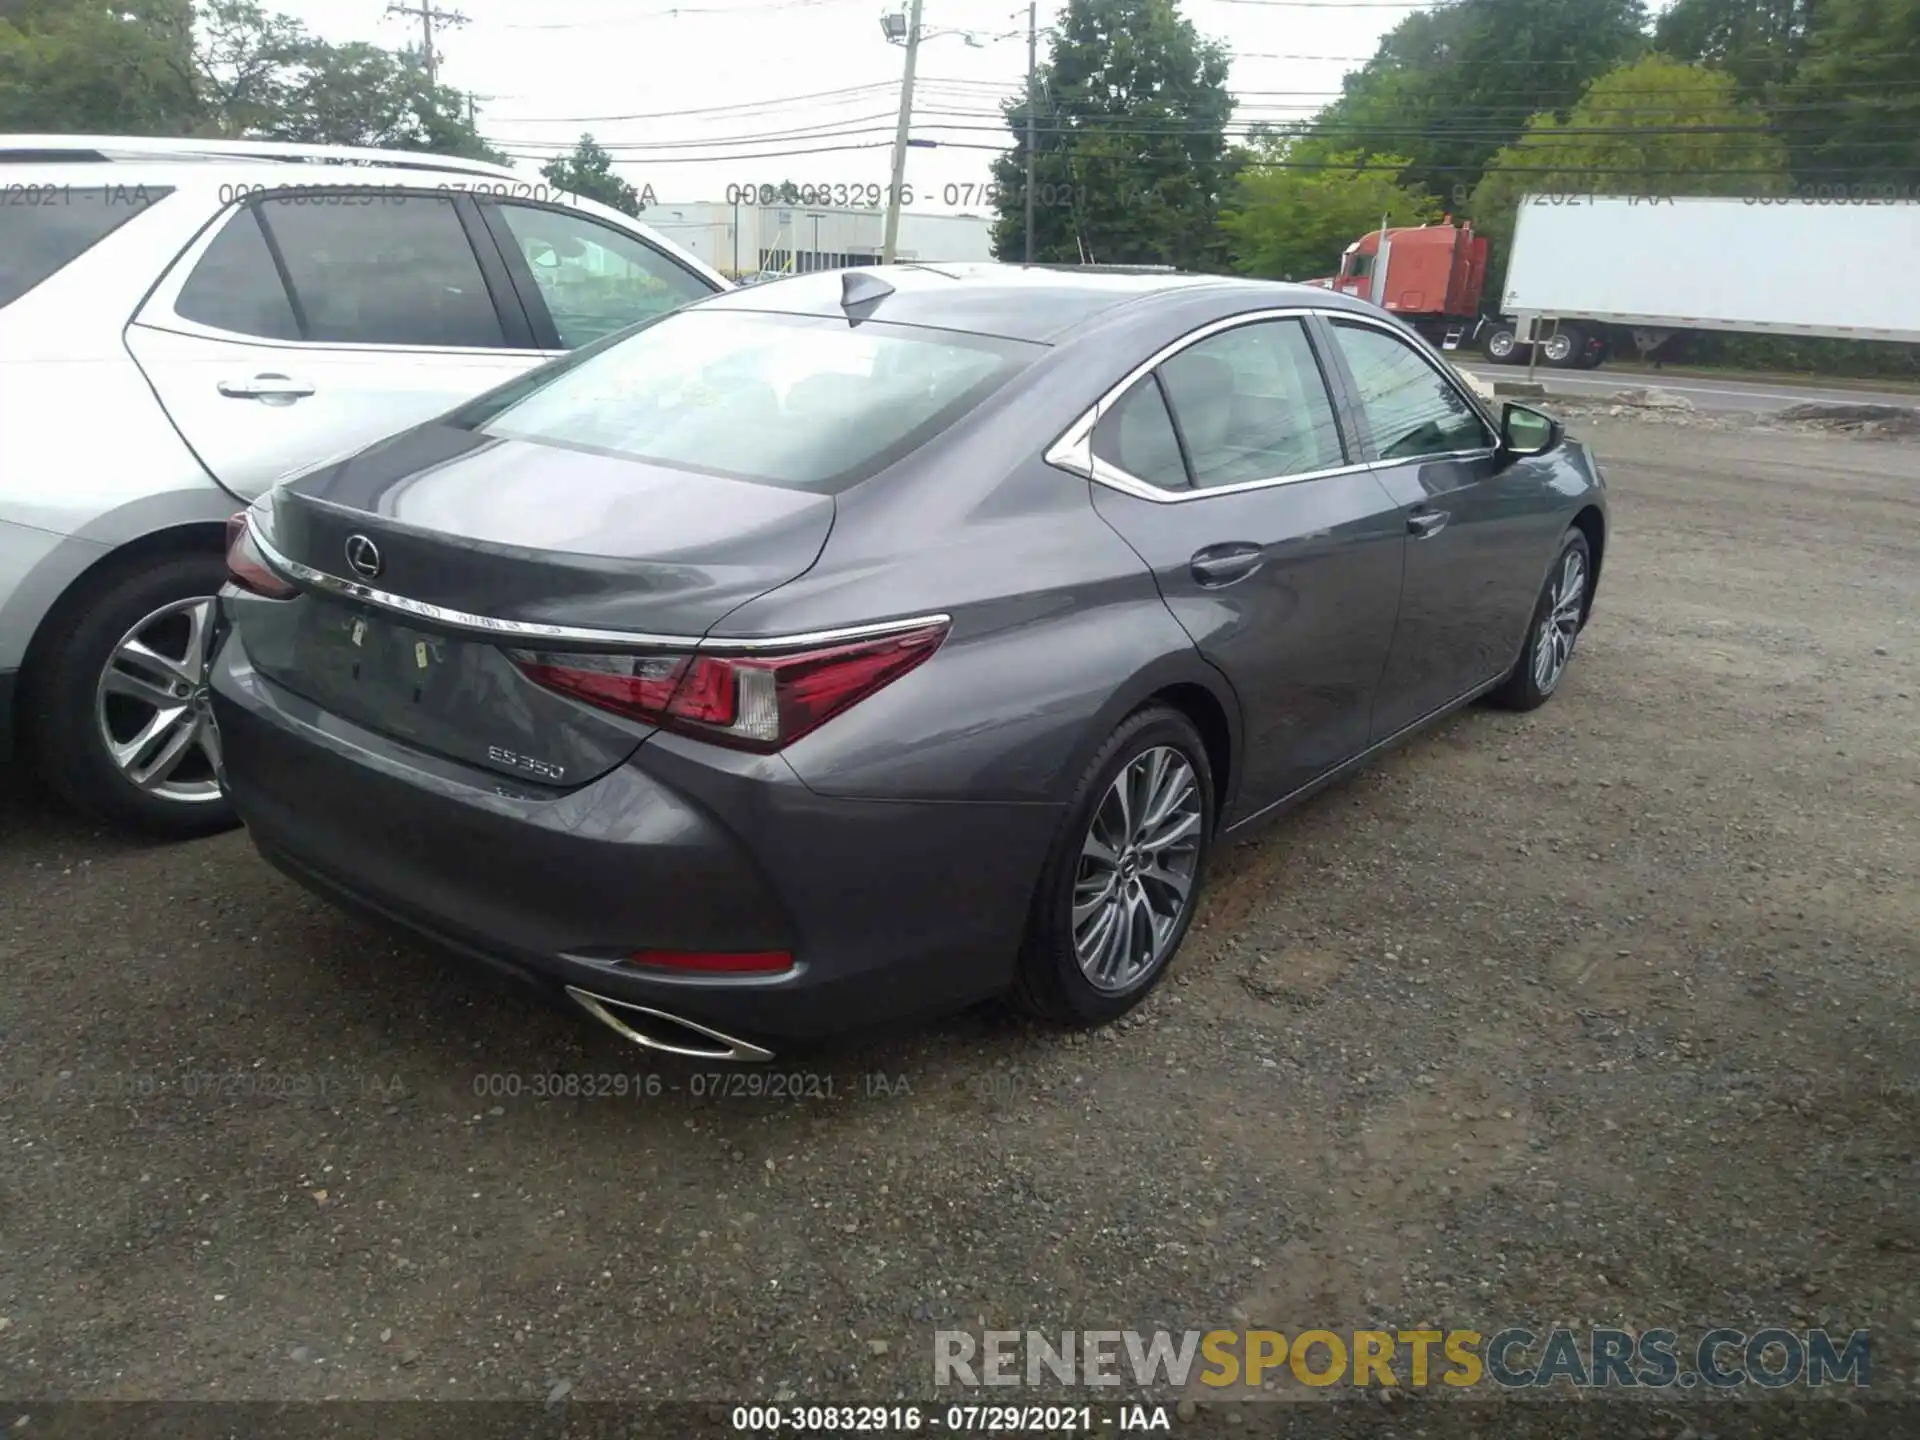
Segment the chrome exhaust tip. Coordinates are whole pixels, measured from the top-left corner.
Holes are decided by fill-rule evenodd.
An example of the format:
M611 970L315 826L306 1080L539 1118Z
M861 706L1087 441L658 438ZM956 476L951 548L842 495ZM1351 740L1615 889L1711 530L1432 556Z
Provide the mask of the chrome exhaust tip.
M565 991L582 1009L626 1040L649 1050L690 1058L735 1063L764 1063L774 1060L773 1052L688 1019L634 1003L597 995L568 984Z

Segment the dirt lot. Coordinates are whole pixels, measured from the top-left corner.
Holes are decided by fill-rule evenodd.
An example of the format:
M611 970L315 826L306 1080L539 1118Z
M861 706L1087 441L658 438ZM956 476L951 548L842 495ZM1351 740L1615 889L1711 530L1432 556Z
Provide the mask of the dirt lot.
M1531 717L1468 711L1226 855L1175 980L1128 1025L1074 1044L989 1012L807 1064L833 1098L713 1098L697 1070L658 1070L614 1040L336 915L257 863L242 836L150 849L99 836L28 797L0 801L0 1396L58 1398L927 1399L935 1328L1301 1326L1575 1324L1871 1327L1875 1394L1920 1384L1920 509L1920 444L1647 424L1603 416L1574 423L1602 452L1617 509L1599 609L1561 696ZM627 1098L536 1096L551 1075L629 1075Z

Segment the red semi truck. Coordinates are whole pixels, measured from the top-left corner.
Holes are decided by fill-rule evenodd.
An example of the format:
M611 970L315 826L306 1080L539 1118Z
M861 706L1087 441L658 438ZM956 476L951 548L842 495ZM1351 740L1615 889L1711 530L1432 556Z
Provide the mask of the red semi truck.
M1345 249L1338 275L1306 282L1371 301L1407 322L1438 347L1448 351L1474 344L1496 362L1517 363L1526 360L1526 347L1517 340L1515 325L1497 316L1481 313L1490 242L1467 222L1456 225L1450 217L1423 226L1386 228L1365 235ZM1568 327L1544 338L1539 359L1555 368L1593 368L1610 353L1604 330L1596 326L1587 329Z

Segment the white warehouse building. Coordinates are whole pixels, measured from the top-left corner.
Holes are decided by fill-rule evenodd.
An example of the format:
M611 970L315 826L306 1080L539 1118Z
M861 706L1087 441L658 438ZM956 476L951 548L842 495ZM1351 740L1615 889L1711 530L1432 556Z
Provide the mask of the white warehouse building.
M765 272L796 273L880 263L886 219L884 209L712 202L650 203L638 218L645 224L735 280ZM901 212L896 260L935 262L991 261L991 218L984 216Z

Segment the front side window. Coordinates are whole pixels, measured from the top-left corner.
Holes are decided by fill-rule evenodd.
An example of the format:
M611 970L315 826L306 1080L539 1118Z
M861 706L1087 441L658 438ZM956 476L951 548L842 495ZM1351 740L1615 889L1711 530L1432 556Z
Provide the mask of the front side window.
M1333 406L1301 320L1263 321L1233 328L1193 344L1167 361L1158 370L1182 438L1196 487L1209 488L1335 469L1347 463Z
M171 187L121 185L85 187L48 184L8 185L0 196L0 308L7 306L75 260L156 201L172 193Z
M1494 444L1492 434L1468 401L1403 339L1375 327L1335 320L1332 327L1359 391L1360 401L1381 460L1402 460L1489 448Z
M499 348L507 342L479 264L450 198L398 193L375 204L323 204L306 195L274 196L258 203L260 215L279 250L310 341L353 345L449 348Z
M1101 419L1093 432L1092 449L1095 457L1144 482L1166 490L1187 490L1192 487L1161 388L1153 375L1139 379Z
M715 292L715 287L635 237L581 215L529 205L499 202L496 207L525 259L554 321L561 345L571 350Z
M888 323L694 308L665 316L586 354L568 358L478 399L449 417L449 422L494 436L562 446L805 489L834 491L875 473L947 428L1041 353L1044 346Z

